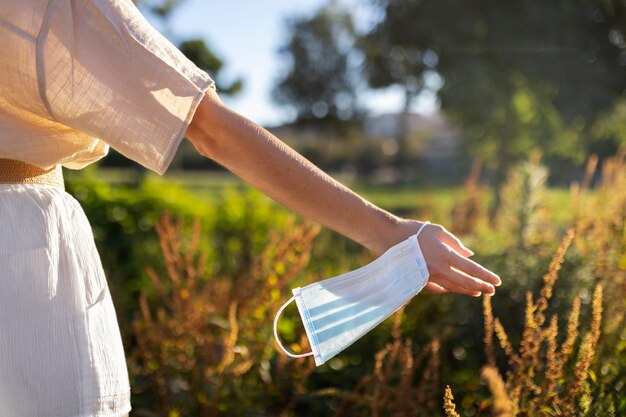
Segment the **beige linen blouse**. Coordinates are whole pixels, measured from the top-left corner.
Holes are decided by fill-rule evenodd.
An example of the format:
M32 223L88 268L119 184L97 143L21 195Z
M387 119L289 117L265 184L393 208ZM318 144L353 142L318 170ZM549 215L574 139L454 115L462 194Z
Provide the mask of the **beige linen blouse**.
M16 159L48 169L57 164L73 169L79 169L105 156L110 146L131 159L162 175L168 167L198 104L207 89L216 87L208 74L198 68L149 24L137 10L130 0L0 0L0 158Z
M0 0L0 157L27 162L46 169L58 164L76 170L103 157L111 147L159 174L165 172L205 91L214 86L213 81L148 24L130 0ZM0 417L119 417L131 411L129 379L122 340L114 306L89 223L79 203L61 188L46 184L0 184Z

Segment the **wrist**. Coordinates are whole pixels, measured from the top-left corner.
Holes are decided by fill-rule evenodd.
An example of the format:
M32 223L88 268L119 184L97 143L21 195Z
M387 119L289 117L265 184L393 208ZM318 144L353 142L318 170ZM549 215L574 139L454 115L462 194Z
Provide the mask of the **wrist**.
M413 235L416 234L424 222L410 219L406 219L395 216L391 216L388 220L387 224L378 232L377 239L367 248L380 255L393 246L399 243Z
M403 229L403 224L405 220L393 214L380 209L379 213L366 229L368 233L364 240L360 243L375 254L380 255L390 248L403 240L408 236L404 236Z

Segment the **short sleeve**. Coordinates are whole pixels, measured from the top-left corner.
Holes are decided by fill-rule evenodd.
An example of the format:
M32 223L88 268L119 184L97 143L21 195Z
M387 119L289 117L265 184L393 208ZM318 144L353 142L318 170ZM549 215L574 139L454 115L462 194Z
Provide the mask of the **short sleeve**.
M40 96L52 119L79 132L99 139L129 158L162 175L168 168L198 105L207 89L216 87L209 75L197 67L148 23L130 0L50 0L37 42L37 67Z

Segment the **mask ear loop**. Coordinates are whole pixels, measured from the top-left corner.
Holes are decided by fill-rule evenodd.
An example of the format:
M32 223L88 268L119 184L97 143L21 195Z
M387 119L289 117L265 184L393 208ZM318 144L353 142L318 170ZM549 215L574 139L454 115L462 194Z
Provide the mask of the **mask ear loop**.
M415 235L416 239L425 227L427 225L431 223L428 221L424 221L420 227Z
M281 306L276 315L274 320L273 327L274 336L276 341L278 345L284 353L290 357L295 358L300 358L314 355L313 352L310 352L302 354L295 354L288 351L282 344L278 335L277 326L278 321L285 308L292 302L295 300L295 296L293 296ZM427 225L431 223L428 221L424 221L415 235L416 239L422 231Z
M278 345L285 354L293 358L300 358L314 355L313 352L306 353L302 354L295 354L288 351L286 349L281 342L278 335L277 327L277 323L281 315L284 310L289 304L295 300L295 296L292 296L288 301L284 303L278 311L275 317L273 325L273 329L275 338Z

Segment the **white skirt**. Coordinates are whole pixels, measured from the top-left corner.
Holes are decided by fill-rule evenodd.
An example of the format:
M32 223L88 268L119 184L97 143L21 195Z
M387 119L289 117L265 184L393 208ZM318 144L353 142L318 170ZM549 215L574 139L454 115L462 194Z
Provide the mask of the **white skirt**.
M115 310L89 223L80 205L70 194L55 186L39 184L0 184L0 417L118 417L130 412L130 388L124 352Z

